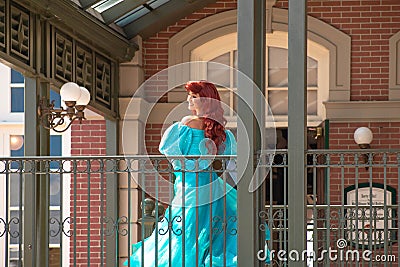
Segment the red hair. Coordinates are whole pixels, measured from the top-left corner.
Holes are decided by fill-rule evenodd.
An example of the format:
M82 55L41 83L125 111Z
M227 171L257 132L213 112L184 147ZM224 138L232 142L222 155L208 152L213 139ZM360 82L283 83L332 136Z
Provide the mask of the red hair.
M185 86L186 90L199 95L201 97L203 112L202 117L203 117L205 137L211 139L214 143L217 148L217 151L213 151L212 146L208 146L209 151L215 154L224 150L223 143L226 139L225 127L226 121L223 115L224 111L221 104L221 100L218 92L216 87L213 83L204 81L192 82L188 82Z

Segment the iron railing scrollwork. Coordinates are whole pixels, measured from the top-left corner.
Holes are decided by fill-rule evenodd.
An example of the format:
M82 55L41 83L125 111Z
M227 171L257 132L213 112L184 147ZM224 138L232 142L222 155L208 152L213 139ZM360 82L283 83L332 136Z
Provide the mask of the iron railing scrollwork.
M2 230L0 230L0 237L2 237L6 235L8 232L9 237L13 238L17 238L20 237L21 233L19 231L15 230L11 230L11 225L19 225L20 223L20 219L17 217L13 217L7 222L2 218L0 218L0 225L2 226Z

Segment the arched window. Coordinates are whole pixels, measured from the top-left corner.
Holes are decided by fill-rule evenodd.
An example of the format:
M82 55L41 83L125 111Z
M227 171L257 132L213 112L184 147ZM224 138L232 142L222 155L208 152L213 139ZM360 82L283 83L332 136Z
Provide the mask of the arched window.
M350 55L351 41L349 36L329 25L313 17L308 17L308 126L315 126L327 118L324 102L346 102L350 100ZM237 67L237 40L236 9L214 15L201 20L191 25L172 37L169 42L169 66L185 62L196 61L218 62L233 67ZM265 94L274 115L274 119L277 127L287 127L287 51L288 45L287 28L288 14L287 10L273 8L272 25L272 33L267 35L266 62L267 66ZM209 79L220 84L221 94L224 102L234 110L236 109L236 101L232 96L236 88L234 72L211 67L207 69L199 69L189 74L183 73L175 79L182 80ZM168 98L179 103L178 92L174 92L174 97ZM229 111L226 115L231 116L233 112ZM232 91L225 89L229 87Z
M198 70L194 73L192 73L190 79L207 79L217 84L219 89L222 100L227 106L225 115L229 117L233 117L237 102L235 97L236 85L236 80L237 58L238 56L236 43L237 33L231 33L212 40L202 45L191 51L190 61L199 61L216 62L233 68L226 68L220 67L216 64L207 64L207 70ZM264 88L266 99L272 111L273 118L277 125L283 127L287 126L288 102L288 65L287 32L276 31L271 34L267 34L266 63L266 88ZM308 78L308 122L309 126L315 126L321 123L325 118L325 111L323 102L328 100L329 94L329 51L322 46L311 41L308 41L308 58L307 62L308 68L307 72Z

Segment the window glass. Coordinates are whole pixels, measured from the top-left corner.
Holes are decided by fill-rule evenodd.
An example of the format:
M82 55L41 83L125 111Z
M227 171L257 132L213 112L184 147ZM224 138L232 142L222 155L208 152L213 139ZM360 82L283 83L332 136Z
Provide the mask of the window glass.
M62 154L62 136L60 135L51 135L50 138L50 156L61 156Z
M24 147L23 136L21 135L17 136L17 135L13 136L10 136L10 156L13 157L20 157L24 156ZM19 145L15 148L17 149L12 149L15 144L14 138L20 138L22 137L22 145ZM19 162L15 161L11 162L11 168L14 169L19 169L21 164Z
M53 206L60 206L61 204L61 192L60 179L60 175L58 174L51 174L50 177L50 190L49 188L50 194L50 205Z
M288 50L283 48L269 47L268 50L268 87L288 87ZM307 61L307 85L310 87L318 87L318 77L317 73L318 69L318 62L308 56Z
M214 64L210 63L207 64L207 79L212 82L216 84L217 86L230 87L230 52L228 52L211 60L209 61L223 64L225 65Z
M52 88L50 91L50 102L54 100L54 103L55 107L61 107L61 98L60 94L55 91Z
M271 108L273 115L287 115L288 113L288 94L287 90L270 90L268 93L268 102Z
M24 88L22 87L11 87L11 112L24 112Z
M24 76L19 72L15 70L11 69L11 83L15 84L16 83L24 83Z
M288 91L286 90L271 90L269 91L268 92L268 101L270 105L273 115L287 115L288 113ZM308 90L307 93L307 114L310 115L317 115L317 90Z
M307 85L310 87L317 87L318 85L318 62L315 60L309 57L307 59Z
M307 111L308 115L317 115L317 91L315 90L308 90L307 93Z
M22 156L24 155L24 150L23 135L11 135L10 138L10 145L11 149L10 154L15 157ZM51 135L50 138L50 156L61 156L62 154L62 136L60 135ZM14 137L16 139L18 138L22 138L22 144L17 144L17 149L12 149L13 145L13 143L16 143L20 141L14 141Z
M224 108L224 115L229 115L230 113L230 91L225 89L226 90L219 90L219 94L221 99L223 110Z
M269 47L268 50L268 87L288 87L288 50L286 49L274 47Z
M20 188L20 184L23 177L18 174L14 173L11 173L9 177L9 186L10 190L9 195L10 203L10 207L19 207L20 199L21 195Z

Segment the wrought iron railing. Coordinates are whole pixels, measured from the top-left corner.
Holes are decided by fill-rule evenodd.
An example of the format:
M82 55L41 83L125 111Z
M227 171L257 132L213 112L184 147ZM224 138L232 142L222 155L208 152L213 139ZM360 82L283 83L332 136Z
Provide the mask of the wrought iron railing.
M167 159L161 156L106 157L50 157L6 158L0 159L0 178L4 183L3 192L4 208L0 215L0 241L4 255L0 260L6 266L35 266L38 257L31 259L27 253L34 250L40 237L40 233L27 241L24 234L27 224L37 223L37 217L45 211L48 224L36 226L46 229L49 248L46 262L51 266L120 266L125 262L130 266L137 266L126 261L133 252L132 245L146 238L154 231L158 237L163 236L179 236L185 241L185 212L181 215L164 216L164 210L172 205L183 205L183 211L194 208L198 217L198 210L212 200L202 203L206 200L201 194L210 189L195 188L204 184L201 175L212 178L212 173L217 172L226 187L231 182L228 173L224 173L229 157L175 157ZM192 179L191 185L195 193L195 203L185 203L186 198L181 198L182 203L171 203L175 195L182 192L179 185L174 183L177 172L182 174L180 182L186 184L185 179ZM236 222L236 217L224 218L220 216L212 216L207 220L211 226L209 231L217 235L227 235L224 226L226 221ZM193 222L197 235L201 227L197 221ZM36 209L41 211L31 213L30 217L23 211ZM142 249L142 266L148 266ZM27 188L28 182L36 181L34 188ZM202 249L197 240L193 240L197 250ZM44 184L46 189L44 196L39 190ZM156 264L159 256L157 251L154 256ZM183 252L182 261L186 260ZM116 189L113 193L109 187ZM226 204L221 208L226 210ZM231 173L236 170L228 169ZM215 164L218 160L222 164Z
M166 235L170 241L176 236L180 236L182 250L189 250L187 239L191 237L184 230L191 221L187 221L186 212L193 207L197 217L203 201L213 195L197 189L203 183L202 178L204 174L218 173L224 189L234 186L235 166L231 157L218 157L221 164L210 158L189 158L177 157L167 159L162 156L104 157L57 158L51 157L7 158L0 159L0 175L2 204L0 208L0 266L33 266L38 259L28 253L35 250L36 240L28 237L39 238L39 233L32 235L27 232L28 226L39 221L37 216L42 216L44 204L48 224L37 226L46 228L49 245L47 260L49 266L121 266L135 251L134 244L153 233L159 238ZM331 266L342 265L381 266L396 266L400 249L398 245L399 238L400 168L400 151L357 150L353 151L307 150L307 225L307 236L298 236L307 242L307 252L288 252L288 220L299 220L303 218L288 218L288 198L287 191L287 168L290 163L285 149L261 154L262 162L272 163L261 167L268 171L264 181L266 201L265 210L253 211L266 222L257 234L271 236L267 243L272 255L272 266L285 266L289 263L284 258L302 258L304 253L309 266ZM224 240L237 235L236 224L237 217L230 215L223 216L228 208L224 191L221 192L223 215L209 216L207 222L212 254L217 245L212 248L213 236L222 235ZM171 203L175 196L184 193L178 185L193 176L195 206L188 206L187 199L178 198L181 203ZM195 262L189 262L184 253L179 255L185 266L194 266L202 260L202 245L195 240L193 247L197 256ZM140 252L136 252L144 261L139 265L148 266L148 258L154 257L156 266L161 257L155 249L150 257L145 249L140 248ZM168 211L172 204L184 205L181 217L156 208L160 204ZM165 255L173 267L173 243L169 242ZM197 218L194 227L196 237L203 227L199 223L205 218ZM225 241L218 245L221 251L226 252L227 246ZM222 253L224 263L229 261L230 253ZM278 255L278 251L286 251L286 255ZM42 213L30 212L37 209ZM154 246L162 246L155 241Z
M270 249L274 251L272 266L288 266L288 260L305 260L309 266L398 266L399 246L400 234L398 229L400 220L399 216L400 190L400 151L388 150L311 150L307 151L307 205L306 210L307 218L307 236L297 238L306 238L307 251L288 251L288 227L290 218L288 218L288 198L296 196L287 196L287 169L290 161L285 150L276 151L273 166L264 166L271 169L265 183L267 199L265 211L260 211L259 216L264 219L271 231L271 240L267 242ZM264 162L268 162L271 155L263 152ZM304 218L292 218L299 221Z

